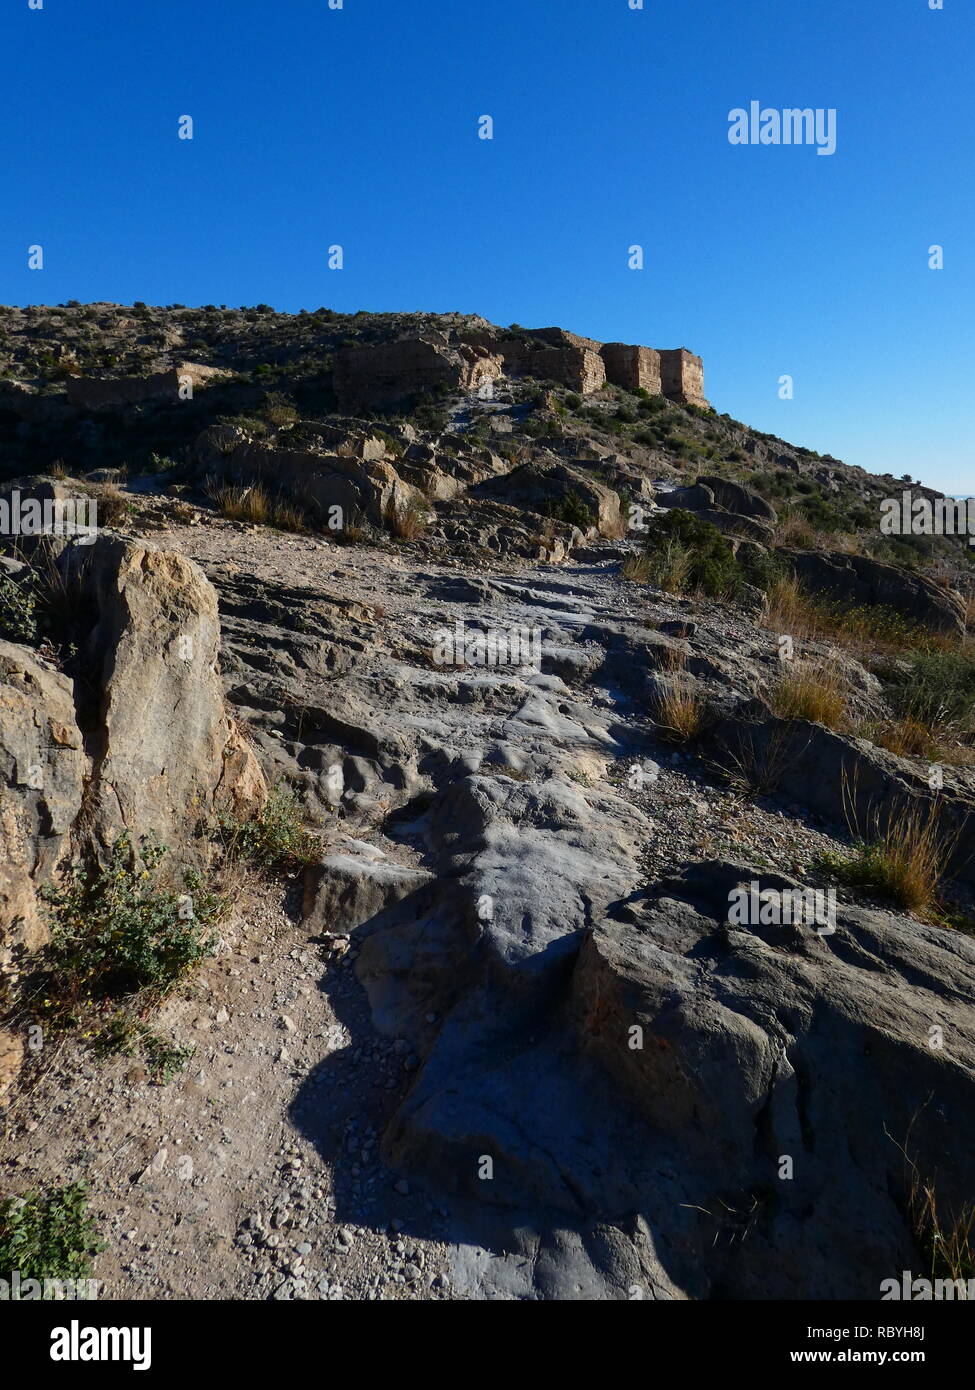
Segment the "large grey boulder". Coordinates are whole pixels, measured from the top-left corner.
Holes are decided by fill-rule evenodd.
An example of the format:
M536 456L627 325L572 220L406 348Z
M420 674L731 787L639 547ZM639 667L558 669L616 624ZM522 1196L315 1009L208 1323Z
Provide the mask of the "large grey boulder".
M841 907L835 936L820 936L808 928L731 926L727 921L730 891L742 883L801 888L793 879L719 861L695 865L655 891L629 923L601 922L586 938L571 987L577 1028L587 1050L600 1058L607 1075L658 1133L680 1142L697 1171L699 1205L710 1214L717 1248L709 1260L712 1291L735 1297L879 1297L880 1281L916 1260L907 1209L913 1175L936 1183L943 1209L960 1211L969 1198L969 1165L975 1131L972 1091L975 1056L975 944L963 935L880 912ZM723 1243L736 1226L748 1242ZM642 1029L643 1047L631 1046L632 1028Z
M340 508L343 526L360 517L366 517L379 526L419 497L417 491L400 477L392 463L387 460L275 447L250 443L239 446L225 459L224 468L227 475L239 482L262 485L271 494L284 494L309 509L316 510L327 523L332 508Z
M627 1298L636 1284L646 1297L877 1298L890 1272L920 1266L909 1207L912 1180L936 1181L945 1210L961 1210L968 1197L969 1156L975 1137L972 1079L975 1062L975 942L889 913L840 907L832 937L803 926L733 926L727 922L730 892L742 883L802 890L796 880L731 861L695 864L652 890L589 906L582 876L577 881L585 929L557 883L551 907L566 912L568 933L532 932L516 915L525 903L516 853L509 852L515 888L509 930L448 927L429 903L411 914L428 987L439 962L441 1025L422 1027L414 952L403 952L409 929L384 923L400 952L370 990L381 995L380 1023L410 1035L426 1057L419 1075L384 1136L384 1155L449 1200L467 1291L498 1296ZM490 1271L465 1250L478 1243L504 1253ZM539 1263L543 1276L519 1283L518 1268ZM396 1011L393 996L413 991L412 1009ZM536 864L538 884L547 883L544 856Z
M618 537L624 529L619 494L584 470L560 462L546 466L532 463L518 468L505 477L481 483L475 490L478 496L496 497L508 503L527 508L542 515L560 515L564 520L580 522L571 509L580 505L587 510L591 519L590 528L605 536Z
M697 480L698 485L709 489L718 506L734 513L775 524L778 518L774 509L760 494L740 483L715 475L700 475Z
M964 605L960 596L952 590L943 588L927 577L865 556L840 552L818 552L783 549L779 552L789 560L803 586L812 593L833 601L856 606L883 606L893 610L918 626L933 632L962 635L965 629Z
M774 531L775 513L758 495L743 487L719 478L699 478L694 484L656 492L655 499L657 505L666 510L681 509L693 512L697 517L713 525L725 535L762 543L770 542Z

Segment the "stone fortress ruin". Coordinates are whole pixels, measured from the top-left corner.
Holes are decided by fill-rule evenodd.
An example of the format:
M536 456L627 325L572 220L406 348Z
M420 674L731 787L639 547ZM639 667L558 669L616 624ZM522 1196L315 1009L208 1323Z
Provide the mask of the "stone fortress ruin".
M342 411L392 406L423 390L475 391L508 377L526 377L557 382L587 396L609 384L664 396L677 402L705 407L702 360L684 348L665 350L620 343L603 344L558 328L506 330L488 329L455 335L435 331L375 344L358 344L341 348L335 358L334 385Z

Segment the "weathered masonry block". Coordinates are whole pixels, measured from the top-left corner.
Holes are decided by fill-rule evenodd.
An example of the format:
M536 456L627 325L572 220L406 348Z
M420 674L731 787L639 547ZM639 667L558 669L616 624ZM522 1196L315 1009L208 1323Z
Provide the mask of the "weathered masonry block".
M78 409L93 411L115 409L129 405L158 400L178 401L181 387L188 382L194 389L206 386L226 376L222 370L196 363L183 362L167 370L136 377L90 378L81 377L69 378L65 384L68 401Z
M604 344L601 350L608 382L631 391L642 389L653 395L662 395L660 353L649 347L619 343Z

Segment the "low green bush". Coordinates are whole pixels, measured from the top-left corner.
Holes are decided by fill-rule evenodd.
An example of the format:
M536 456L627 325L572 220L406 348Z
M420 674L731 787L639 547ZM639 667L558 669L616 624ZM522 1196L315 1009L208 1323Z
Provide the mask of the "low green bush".
M586 530L595 524L595 518L591 509L575 491L570 491L557 501L551 501L545 504L542 514L554 519Z
M321 852L320 840L305 826L302 810L296 795L291 789L277 783L271 790L266 803L258 815L248 821L241 821L225 813L218 820L218 832L231 857L241 859L260 869L294 870L315 861Z
M645 545L648 567L649 582L654 583L658 569L660 578L667 581L665 586L679 592L698 590L712 597L732 598L740 591L744 576L736 561L730 541L712 524L683 509L675 508L653 523Z
M206 925L217 915L218 901L193 871L184 875L185 892L181 895L159 884L159 864L167 852L152 836L143 836L136 851L127 831L115 840L106 864L75 865L63 884L42 890L53 932L45 958L56 998L66 1001L116 997L147 989L163 993L212 950L215 938Z
M43 635L40 600L33 575L15 578L6 574L0 574L0 638L7 641L34 646L38 645Z
M916 721L930 728L939 726L970 727L975 703L975 662L960 653L932 652L928 653L913 653L906 668L902 665L889 666L883 673L889 699L899 715Z

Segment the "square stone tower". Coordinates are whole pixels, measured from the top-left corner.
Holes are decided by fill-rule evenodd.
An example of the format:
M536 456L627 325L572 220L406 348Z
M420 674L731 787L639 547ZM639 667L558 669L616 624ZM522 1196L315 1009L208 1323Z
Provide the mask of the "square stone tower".
M661 394L684 404L692 404L706 407L708 403L704 395L702 359L683 348L671 350L660 350Z

